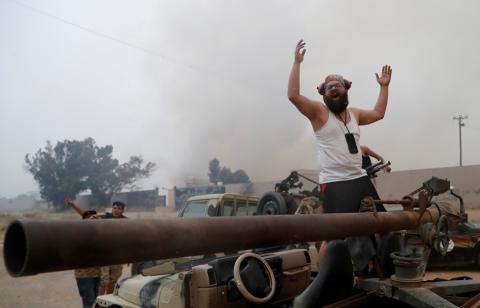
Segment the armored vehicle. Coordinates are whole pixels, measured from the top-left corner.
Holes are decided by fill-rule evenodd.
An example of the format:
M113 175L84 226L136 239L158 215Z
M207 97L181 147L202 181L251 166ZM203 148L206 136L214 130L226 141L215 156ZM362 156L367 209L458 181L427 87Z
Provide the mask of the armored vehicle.
M77 268L153 260L172 259L140 274L119 282L113 294L99 297L96 304L100 307L292 307L299 308L332 305L336 307L368 307L372 305L418 307L450 307L479 305L480 281L468 279L449 281L424 281L424 274L430 252L434 250L443 255L448 253L450 240L447 234L459 225L460 217L447 211L434 197L449 190L449 181L432 178L415 191L398 200L375 200L369 197L362 202L361 213L342 213L315 215L279 215L231 217L172 218L157 220L50 221L13 221L7 229L4 242L4 259L7 270L13 277ZM336 239L373 234L383 235L377 249L378 275L372 278L365 277L357 273L355 279L349 249L345 241ZM285 249L286 245L322 240L329 241L319 272L312 281L309 254L303 249ZM403 211L375 212L376 203L393 203L402 205ZM199 259L184 258L192 255L204 255ZM389 262L393 265L394 271L390 272ZM224 256L215 256L219 252L225 252Z

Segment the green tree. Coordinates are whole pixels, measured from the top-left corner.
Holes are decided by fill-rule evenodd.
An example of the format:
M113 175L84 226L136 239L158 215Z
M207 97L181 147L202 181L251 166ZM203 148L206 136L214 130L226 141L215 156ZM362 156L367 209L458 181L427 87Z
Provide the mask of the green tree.
M138 156L131 156L129 162L121 164L112 157L113 147L109 145L102 147L97 146L93 138L88 138L82 141L72 140L66 140L57 143L54 148L49 141L44 149L40 149L31 157L28 153L25 157L26 168L33 176L39 186L42 198L51 203L56 210L64 209L64 197L69 196L74 197L79 193L90 189L93 198L96 203L105 206L110 200L112 194L120 191L127 186L132 187L138 179L148 177L155 168L155 164L150 162L143 166L143 159Z
M87 189L87 185L86 180L89 167L89 161L92 157L93 153L93 139L86 139L83 141L70 141L58 142L54 148L48 140L44 149L40 149L31 157L27 154L25 157L26 169L33 175L35 180L39 185L42 198L50 202L56 208L63 207L65 196L73 196Z
M232 174L232 182L235 183L246 183L250 182L249 176L248 176L244 170L240 169L239 169Z
M231 184L232 182L232 173L230 169L231 168L223 167L221 169L219 175L219 181L223 183L224 184Z
M216 184L219 180L220 171L221 171L219 160L215 158L213 158L209 163L209 172L208 177L209 175L209 181Z
M119 192L124 188L132 189L136 188L135 184L139 179L149 177L155 167L155 163L149 162L143 167L143 159L139 156L131 156L128 163L119 164L117 160L112 158L111 153L112 148L110 148L100 152L97 159L94 162L94 167L88 179L87 184L88 188L91 190L92 196L96 204L105 205L109 202L113 194Z
M224 184L245 183L249 183L250 181L249 177L244 170L240 169L232 172L230 168L226 167L227 166L220 167L220 162L215 158L209 161L209 171L208 177L209 175L210 182L214 183L221 182Z

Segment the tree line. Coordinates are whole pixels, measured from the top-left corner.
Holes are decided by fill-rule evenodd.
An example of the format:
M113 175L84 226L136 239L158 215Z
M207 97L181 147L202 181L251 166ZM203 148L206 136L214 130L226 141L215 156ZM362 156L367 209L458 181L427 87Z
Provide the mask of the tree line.
M220 182L224 184L246 183L250 182L249 177L244 170L240 169L232 172L231 169L225 166L221 167L218 158L213 158L209 163L209 174L208 172L209 181L216 184Z
M25 154L25 169L32 174L40 189L41 197L52 205L57 212L65 209L64 200L67 196L74 197L80 193L90 191L93 205L107 206L113 194L120 192L124 189L134 189L136 182L140 179L149 177L156 168L156 164L152 162L144 162L141 156L131 156L127 162L120 163L118 159L113 158L113 145L98 146L93 138L87 138L81 141L75 140L58 141L54 146L48 140L45 146L32 155ZM233 184L250 182L249 176L241 169L234 171L225 166L220 166L219 159L213 158L209 163L209 171L208 176L211 183Z
M141 156L131 156L127 162L121 163L112 156L113 150L113 145L98 146L93 138L87 138L81 141L71 140L58 141L54 147L48 140L45 148L39 150L33 155L25 154L25 169L32 174L40 189L40 193L43 199L52 204L55 209L59 211L64 209L64 200L66 196L74 197L79 193L89 190L96 205L106 206L114 193L118 193L124 188L134 188L134 183L139 179L149 177L156 167L155 163L151 162L144 163Z

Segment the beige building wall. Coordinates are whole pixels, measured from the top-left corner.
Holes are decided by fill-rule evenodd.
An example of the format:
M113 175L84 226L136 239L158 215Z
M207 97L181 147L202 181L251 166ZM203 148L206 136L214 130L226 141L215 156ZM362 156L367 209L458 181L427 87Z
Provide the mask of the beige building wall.
M171 210L175 210L175 198L174 189L169 189L167 190L166 201L166 205L167 209Z
M383 199L398 199L420 187L422 183L434 176L436 177L450 180L451 184L455 188L455 192L461 195L464 200L466 208L475 208L480 207L480 165L470 165L472 166L452 167L413 170L392 172L389 174L382 174L376 180L378 192ZM449 199L448 195L442 197Z

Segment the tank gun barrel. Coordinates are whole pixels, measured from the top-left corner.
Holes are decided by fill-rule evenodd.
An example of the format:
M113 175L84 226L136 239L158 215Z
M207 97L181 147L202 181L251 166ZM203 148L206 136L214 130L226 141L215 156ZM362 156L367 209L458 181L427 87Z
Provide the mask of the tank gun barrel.
M437 208L428 208L423 215L415 211L382 212L376 213L347 213L312 215L286 215L239 217L185 218L150 219L67 221L47 221L17 220L12 222L6 230L4 242L4 261L9 274L16 277L48 272L95 266L130 263L143 261L222 252L232 252L247 249L304 242L337 239L346 237L403 230L416 229L419 225L429 222L435 222L440 218Z

